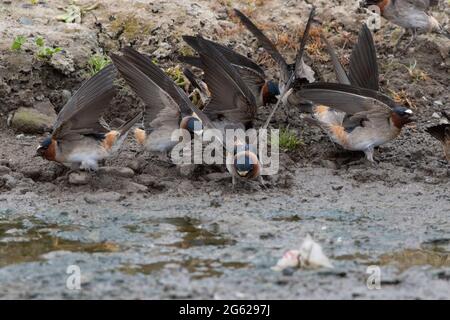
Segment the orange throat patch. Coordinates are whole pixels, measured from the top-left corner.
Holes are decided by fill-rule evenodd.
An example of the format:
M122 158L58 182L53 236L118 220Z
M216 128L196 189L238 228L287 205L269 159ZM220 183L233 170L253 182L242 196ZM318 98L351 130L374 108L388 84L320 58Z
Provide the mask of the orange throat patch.
M51 143L48 148L47 148L43 154L43 156L46 160L53 161L57 161L56 158L56 150L57 144L56 140L54 140L52 139Z

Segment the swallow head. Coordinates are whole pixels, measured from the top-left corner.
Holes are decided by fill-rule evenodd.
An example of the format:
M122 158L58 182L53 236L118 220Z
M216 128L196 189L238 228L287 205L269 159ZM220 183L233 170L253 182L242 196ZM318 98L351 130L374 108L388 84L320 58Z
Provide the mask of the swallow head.
M235 155L234 160L234 165L236 172L240 177L245 178L250 178L248 179L256 178L260 173L260 164L256 156L253 152L249 151L242 151Z
M182 122L181 120L180 128L187 130L188 130L191 135L201 135L203 131L203 126L200 120L197 118L193 116L190 116L183 118Z
M404 125L414 121L413 117L412 119L413 114L413 110L404 107L398 106L393 109L392 114L392 118L394 125L398 128L402 128Z
M277 98L280 94L280 90L278 85L279 84L271 80L266 82L262 89L263 101L264 105L268 104L269 103L275 103L277 102Z
M49 158L50 154L49 154L52 148L51 148L53 144L53 139L52 141L51 137L47 137L42 141L36 151L35 157Z

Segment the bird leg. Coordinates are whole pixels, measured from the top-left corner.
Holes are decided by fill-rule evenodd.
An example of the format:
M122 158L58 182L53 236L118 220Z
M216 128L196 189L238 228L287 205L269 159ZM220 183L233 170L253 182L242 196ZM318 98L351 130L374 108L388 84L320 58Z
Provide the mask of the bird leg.
M377 164L377 163L374 159L373 157L374 153L374 147L369 147L368 149L364 150L364 152L368 161L373 165L376 166Z
M404 53L408 50L416 38L417 37L417 33L416 29L412 29L412 34L411 39L404 49L401 51Z
M394 46L394 52L396 52L397 51L401 41L405 35L406 33L406 29L403 29L402 32Z
M266 190L268 189L266 185L262 176L259 176L258 178L263 189Z
M236 188L236 185L237 181L235 180L237 180L235 176L233 174L232 176L232 186L233 192Z

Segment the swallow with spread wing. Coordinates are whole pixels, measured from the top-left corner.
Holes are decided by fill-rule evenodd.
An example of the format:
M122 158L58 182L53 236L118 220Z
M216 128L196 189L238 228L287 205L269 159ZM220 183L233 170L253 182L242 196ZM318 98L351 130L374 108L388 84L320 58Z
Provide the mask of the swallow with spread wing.
M144 55L129 47L122 50L123 56L112 54L111 57L113 62L126 82L145 104L144 117L144 126L145 130L135 129L135 139L149 151L154 152L166 153L171 151L178 141L173 141L171 137L174 130L179 129L187 129L192 135L201 132L203 128L200 120L194 115L189 107L191 101L184 91L176 85L173 81L166 73L153 63L150 57Z
M397 105L391 98L379 92L369 89L355 87L350 85L327 83L313 83L305 86L294 94L303 101L308 100L314 102L310 108L313 118L319 126L323 128L333 142L337 143L347 150L363 151L369 161L374 162L373 156L374 148L390 141L397 137L405 125L413 121L411 117L414 113L410 109Z
M450 113L448 112L443 111L442 113L443 117L438 125L427 128L426 131L442 143L444 154L448 162L450 162Z
M238 72L240 76L252 92L255 97L257 106L262 106L267 104L276 102L276 98L280 93L278 86L278 84L271 80L266 80L266 76L261 67L248 58L242 55L237 53L231 49L218 43L204 39L206 41L225 57L229 62ZM179 56L179 61L189 64L198 68L203 69L204 67L200 58L199 57L183 56ZM183 38L194 50L198 51L198 45L195 39L197 37L189 36L183 36Z
M235 140L230 147L224 139L227 129L243 129L252 127L252 123L256 116L257 108L255 96L237 71L219 50L209 41L199 36L189 39L199 54L204 72L204 77L209 89L211 93L211 98L209 104L201 111L195 106L191 104L190 106L193 112L197 114L206 128L219 130L222 136L218 138L222 143L225 148L226 156L227 169L232 176L234 186L237 179L248 179L261 178L261 164L253 147L245 141Z
M52 135L44 140L37 149L36 155L48 160L58 162L74 169L93 171L98 170L98 162L108 157L119 149L131 128L141 119L142 114L138 114L116 130L109 130L102 124L101 116L108 107L116 91L113 82L116 76L116 71L113 65L109 65L84 83L61 110L54 125Z

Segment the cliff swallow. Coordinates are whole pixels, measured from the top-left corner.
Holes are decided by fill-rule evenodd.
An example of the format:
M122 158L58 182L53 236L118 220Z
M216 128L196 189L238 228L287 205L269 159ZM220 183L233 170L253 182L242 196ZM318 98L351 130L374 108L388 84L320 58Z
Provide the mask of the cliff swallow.
M245 141L235 140L232 146L227 145L225 140L225 129L243 129L251 127L257 111L256 99L237 71L215 46L208 41L199 36L190 39L200 56L204 72L204 77L209 89L211 93L211 99L209 103L202 111L192 104L190 106L193 112L197 114L206 128L219 130L222 134L218 138L225 148L226 154L226 166L232 177L233 185L235 185L237 179L250 179L261 178L261 164L253 146Z
M98 161L103 160L119 149L133 125L143 116L139 113L117 130L109 130L101 124L101 116L108 107L116 91L113 82L116 75L116 71L113 65L109 65L84 83L61 110L54 125L52 135L44 140L40 145L36 154L50 161L54 161L75 169L94 171L98 169Z
M255 97L257 106L262 106L267 104L276 102L276 98L280 93L280 91L277 83L271 80L266 80L266 76L261 67L248 58L242 55L237 53L231 49L218 43L204 39L206 41L225 57L229 62L238 72L241 77ZM189 64L198 68L203 69L203 67L200 57L179 56L179 61ZM183 36L183 38L196 52L198 48L194 36Z
M429 9L434 6L438 6L439 0L364 0L361 4L362 6L367 7L375 4L380 9L380 13L384 18L401 27L412 32L412 36L410 41L404 50L410 47L417 35L417 32L436 32L441 33L443 32L442 28L436 19L429 14ZM399 44L405 33L405 31L399 39L395 47L398 47Z
M170 151L178 142L171 139L172 134L175 129L187 129L192 135L202 131L202 125L200 120L194 115L189 107L192 103L184 91L174 83L172 79L162 70L152 62L151 58L138 52L129 47L122 50L123 56L112 54L111 57L113 62L126 82L143 101L145 103L144 118L144 125L145 131L139 129L135 131L135 137L148 151L155 152L166 153Z
M363 25L359 33L357 42L353 48L350 59L349 73L347 74L331 44L323 36L322 39L326 45L327 50L331 58L337 79L339 83L370 89L377 91L379 90L379 75L376 50L371 32L365 23Z
M442 112L443 116L443 119L442 119L440 124L427 128L426 131L442 143L444 154L448 162L450 162L450 114L444 111Z
M311 112L313 118L324 130L333 141L348 150L363 151L370 162L374 162L373 156L374 148L392 140L399 135L404 125L412 122L413 111L398 105L389 97L379 92L369 89L361 88L343 84L325 83L315 83L306 85L290 97L297 96L301 101L307 100L312 101Z
M276 47L251 20L238 10L234 9L235 13L251 33L256 37L263 47L272 57L277 63L280 69L280 80L279 84L280 92L280 97L279 99L265 123L264 128L267 128L272 118L279 106L281 102L286 100L289 94L291 86L295 82L301 83L306 82L310 83L315 81L314 72L309 66L304 63L303 58L307 40L309 35L309 31L312 24L315 13L315 7L313 6L310 12L308 20L301 40L299 49L294 63L289 65L279 52Z

